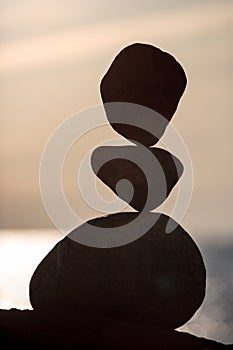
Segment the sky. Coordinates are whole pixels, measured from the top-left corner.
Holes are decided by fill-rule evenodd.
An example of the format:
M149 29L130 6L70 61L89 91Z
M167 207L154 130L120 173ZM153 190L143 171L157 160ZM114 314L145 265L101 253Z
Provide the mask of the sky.
M232 196L233 192L232 175L233 166L231 153L233 148L232 129L232 48L231 41L232 33L233 1L189 1L98 1L91 2L70 0L44 1L34 0L10 1L0 1L0 113L1 117L0 148L1 173L0 178L0 228L48 228L54 227L43 207L39 186L39 169L42 152L50 136L60 123L79 111L101 103L99 88L100 81L117 53L124 47L134 42L143 42L152 44L174 55L184 68L188 79L186 91L172 120L173 124L181 135L190 153L194 175L194 185L191 203L182 224L197 237L201 234L216 238L220 235L230 236L233 228L232 215ZM63 179L67 197L74 208L84 220L101 215L84 203L77 187L75 172L85 154L103 136L97 135L86 135L71 150L64 165L64 174ZM120 137L108 126L105 133L110 137ZM102 186L103 195L114 199L113 194ZM169 201L173 203L176 191L172 192L167 205L169 211Z

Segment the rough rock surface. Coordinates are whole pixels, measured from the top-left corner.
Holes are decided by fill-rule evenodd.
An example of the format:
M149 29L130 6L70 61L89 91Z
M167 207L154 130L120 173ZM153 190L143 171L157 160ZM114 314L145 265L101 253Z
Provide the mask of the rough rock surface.
M174 330L168 330L160 328L150 324L138 324L134 323L118 322L112 319L96 318L82 318L69 314L60 314L57 309L57 314L42 313L33 311L10 310L6 311L0 310L0 327L1 349L7 349L42 350L50 349L48 350L110 350L173 350L228 350L233 349L233 345L225 345L212 340L197 337L188 333L179 332Z
M163 125L160 131L158 135L154 135L142 128L137 128L134 123L135 115L134 110L129 117L129 110L124 111L119 106L119 109L112 108L108 103L115 102L124 102L141 105L149 108L159 113L169 122L176 110L177 106L186 86L186 77L183 69L173 56L151 45L145 44L133 44L123 49L116 57L101 82L101 93L102 99L105 104L105 108L108 120L115 130L126 138L140 143L148 147L154 145L162 135L165 130L167 124ZM149 123L149 130L152 123L147 117L144 112L141 117L145 126ZM126 113L129 121L128 125L124 124ZM122 123L117 119L122 117ZM160 129L159 124L156 129Z
M39 311L50 311L62 310L68 312L75 312L79 315L105 317L111 317L117 319L150 323L171 329L177 328L187 322L201 305L205 294L206 272L201 254L197 246L185 230L178 225L171 234L165 233L166 228L169 218L163 214L149 213L140 218L139 226L144 227L147 221L153 217L157 220L152 228L139 239L130 244L114 248L103 249L89 247L80 244L73 240L78 236L80 227L73 231L70 235L73 239L66 237L59 242L40 263L33 275L30 284L30 298L33 309ZM139 213L119 213L89 221L92 226L101 227L105 235L109 227L131 227L127 223L135 221ZM87 222L81 226L84 231L88 226Z
M157 148L151 148L146 151L144 147L136 146L111 147L99 147L93 152L91 160L93 169L96 175L122 199L128 203L135 209L139 211L149 211L154 209L164 202L179 179L182 175L183 167L180 161L174 156L165 150ZM132 187L127 183L121 182L122 188L117 187L118 182L125 178L131 183Z

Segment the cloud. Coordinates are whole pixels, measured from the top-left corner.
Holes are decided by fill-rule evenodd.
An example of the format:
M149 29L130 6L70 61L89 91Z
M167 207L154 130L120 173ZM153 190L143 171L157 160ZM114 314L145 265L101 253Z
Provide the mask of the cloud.
M233 20L233 3L225 3L225 5L213 3L204 5L185 8L159 13L154 13L136 17L120 19L113 21L106 21L91 25L83 25L78 28L71 28L54 33L45 33L39 36L2 43L0 47L0 74L12 74L18 71L26 70L56 64L68 64L72 62L85 62L90 58L103 56L108 51L118 47L119 51L119 42L123 46L131 42L138 41L147 41L161 43L167 40L178 42L186 39L187 45L192 45L192 38L199 35L200 39L203 32L213 35L226 27Z
M173 122L184 139L192 158L195 179L194 190L190 209L184 220L185 226L198 236L200 231L214 228L216 232L225 231L232 227L232 218L230 214L232 191L230 149L232 149L231 126L232 122L231 113L232 108L230 72L232 50L230 44L233 3L206 1L201 4L197 2L175 9L174 7L142 14L127 16L110 21L106 8L105 21L95 21L53 32L45 26L39 36L33 32L25 38L6 41L0 44L0 75L2 75L1 89L2 103L1 107L2 125L0 158L3 169L1 175L2 204L1 223L7 227L37 227L50 225L42 206L38 186L38 169L40 156L45 142L54 128L65 118L76 111L99 102L99 81L110 63L119 50L131 42L140 41L149 42L173 54L184 67L188 77L188 86ZM71 187L72 197L85 218L92 216L77 200L75 188ZM71 168L66 175L71 176Z

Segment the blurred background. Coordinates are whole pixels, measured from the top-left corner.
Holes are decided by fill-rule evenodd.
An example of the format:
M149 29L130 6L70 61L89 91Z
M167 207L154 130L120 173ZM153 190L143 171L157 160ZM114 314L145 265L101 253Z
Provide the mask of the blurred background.
M108 1L98 0L93 2L66 0L0 0L0 111L1 115L0 146L1 171L0 178L1 195L0 202L0 308L29 308L28 285L31 275L41 259L62 236L53 226L43 207L39 187L39 168L41 155L45 145L56 127L68 117L79 111L101 103L99 88L100 81L116 54L124 47L134 42L150 43L172 54L183 66L188 79L186 91L172 120L187 146L192 160L194 173L194 187L191 203L182 225L192 236L202 251L207 269L208 282L206 298L202 307L183 329L204 336L225 342L233 342L233 309L232 305L233 285L232 270L233 266L232 173L233 168L232 153L233 144L232 93L232 44L233 2L225 0L168 0L138 1L128 0ZM95 146L95 141L101 139L100 135L86 135L71 150L64 168L64 185L67 197L74 208L84 220L101 215L84 203L75 182L74 165L78 166L88 149ZM120 137L108 126L105 131L105 136ZM102 185L103 196L114 199L114 195ZM175 191L168 200L167 209L174 198Z

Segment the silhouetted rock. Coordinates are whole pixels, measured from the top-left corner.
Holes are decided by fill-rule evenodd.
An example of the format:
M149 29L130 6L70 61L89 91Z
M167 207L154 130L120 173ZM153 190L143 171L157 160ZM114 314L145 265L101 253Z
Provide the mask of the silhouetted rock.
M166 234L166 227L169 217L161 214L149 213L138 219L138 213L120 213L92 220L71 232L69 236L61 240L49 253L39 265L33 275L30 284L30 300L35 311L68 312L75 312L79 317L86 316L110 317L118 320L152 323L158 326L172 329L181 326L190 319L202 303L205 293L206 272L201 254L194 242L185 230L179 224L172 233ZM128 223L134 223L137 218L140 222L134 226L140 230L152 219L156 221L152 228L139 239L130 244L114 248L105 249L93 248L79 244L74 240L78 238L80 230L83 232L88 231L89 224L97 228L101 228L99 234L108 232L108 228L119 227L130 230Z
M101 94L108 120L115 130L126 138L140 143L148 147L156 143L161 136L176 110L177 106L186 86L186 77L183 69L173 56L151 45L143 44L133 44L123 49L116 57L101 82ZM161 120L157 121L155 117L151 117L151 113L145 109L143 113L140 107L138 113L133 106L130 112L130 106L117 106L109 102L125 102L145 106L161 114L165 118L161 126ZM142 129L135 126L135 116L143 121ZM149 133L146 129L150 131L152 125L157 123L156 135ZM124 124L127 120L128 125ZM145 130L143 128L144 124Z
M133 44L122 50L115 59L101 82L101 94L108 119L114 130L138 146L114 147L100 147L92 154L92 165L97 176L124 200L140 212L134 213L120 213L90 220L74 230L57 244L42 261L35 271L30 282L30 300L34 311L28 317L31 323L17 323L13 320L0 322L0 326L6 334L14 334L19 342L23 333L22 347L29 344L29 348L70 349L113 349L117 350L144 349L180 349L222 349L224 345L173 331L189 320L201 305L205 296L206 272L200 251L188 233L172 219L162 214L149 212L165 200L183 172L183 166L177 158L164 150L149 148L161 138L177 107L186 85L186 77L183 69L173 56L151 45ZM167 234L168 224L173 227L173 231ZM90 244L90 237L95 239ZM96 245L100 240L103 245ZM83 245L83 238L87 245Z
M139 211L143 210L148 211L153 210L166 200L166 199L182 174L183 167L180 161L174 156L168 152L162 149L156 148L145 149L144 147L136 146L111 147L100 147L93 151L91 161L92 167L96 175L122 199L131 205L135 209ZM132 186L126 182L122 182L122 178L128 180ZM122 184L117 187L119 180Z
M76 315L57 313L55 314L30 311L11 310L7 311L0 310L0 326L1 348L6 349L43 350L49 349L50 350L88 350L106 350L143 350L210 350L233 349L233 345L225 345L212 340L197 337L188 333L181 332L160 328L150 324L138 324L134 322L118 322L112 319L98 318L81 318Z

